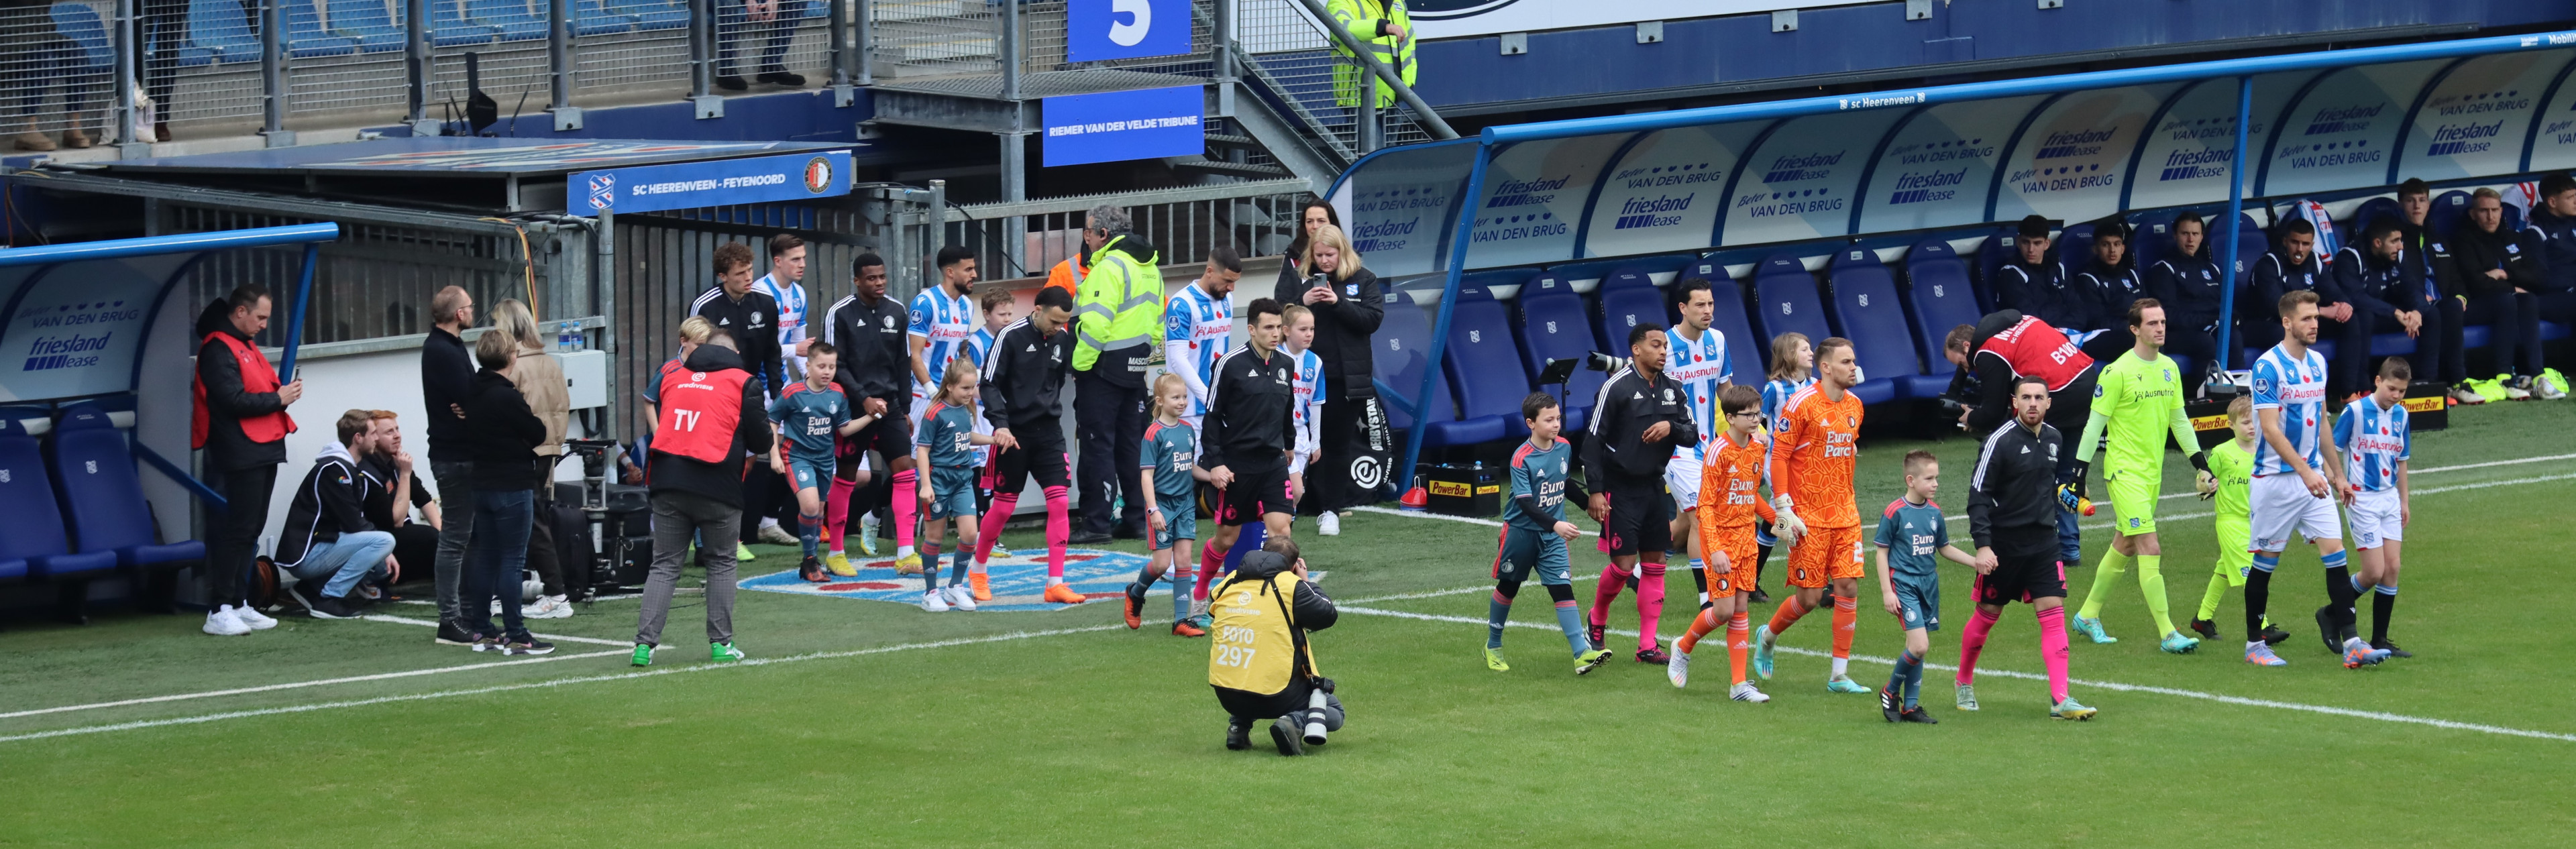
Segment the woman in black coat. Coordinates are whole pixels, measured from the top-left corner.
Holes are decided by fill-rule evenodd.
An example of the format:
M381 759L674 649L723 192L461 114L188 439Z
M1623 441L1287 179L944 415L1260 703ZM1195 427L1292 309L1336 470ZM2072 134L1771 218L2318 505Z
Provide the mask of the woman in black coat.
M1388 481L1392 435L1373 381L1373 336L1384 320L1387 292L1381 281L1365 268L1340 226L1320 223L1307 234L1305 251L1295 256L1308 276L1290 277L1284 272L1275 296L1283 303L1303 304L1315 313L1316 336L1311 348L1323 362L1323 381L1318 393L1325 403L1319 436L1322 458L1309 472L1309 489L1322 535L1338 535L1338 510L1381 500L1380 488Z

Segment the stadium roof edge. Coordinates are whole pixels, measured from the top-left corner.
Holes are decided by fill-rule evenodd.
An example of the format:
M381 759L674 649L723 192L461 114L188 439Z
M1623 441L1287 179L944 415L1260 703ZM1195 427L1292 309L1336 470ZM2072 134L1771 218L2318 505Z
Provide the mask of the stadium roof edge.
M1484 127L1478 143L1489 146L1539 140L1641 131L1869 109L1916 106L1960 100L1980 100L2164 82L2176 82L2403 61L2459 57L2576 46L2576 31L2555 32L2324 51L1972 83L1844 96L1828 96L1636 114Z

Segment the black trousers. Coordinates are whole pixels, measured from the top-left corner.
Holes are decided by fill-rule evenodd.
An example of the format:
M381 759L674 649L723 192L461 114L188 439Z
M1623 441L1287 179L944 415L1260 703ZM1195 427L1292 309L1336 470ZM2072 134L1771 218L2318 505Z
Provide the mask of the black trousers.
M1142 493L1138 492L1141 443L1148 418L1146 407L1148 392L1144 386L1123 386L1093 372L1076 372L1075 420L1079 443L1076 477L1079 488L1079 531L1108 534L1114 524L1141 529L1144 525Z
M1213 687L1222 708L1233 718L1244 723L1262 719L1281 719L1289 721L1302 721L1304 712L1310 709L1313 686L1309 678L1294 678L1286 689L1276 694L1257 694L1244 691ZM1325 722L1328 731L1339 731L1347 715L1335 692L1326 695Z
M1354 506L1373 504L1383 499L1381 489L1391 476L1393 435L1380 400L1371 386L1356 397L1339 396L1326 399L1318 434L1321 459L1310 466L1306 474L1310 497L1316 510L1338 511Z
M763 517L775 517L780 511L782 500L793 509L792 493L787 490L787 479L773 471L765 458L755 458L748 463L743 482L739 540L746 544L757 542L757 533Z
M155 101L158 119L165 123L170 120L174 107L171 99L177 64L177 52L187 39L186 29L189 12L188 0L142 0L137 28L138 36L147 44L158 48L135 50L136 79L143 82L148 97Z
M550 472L533 491L531 529L525 555L526 567L536 573L543 586L542 593L549 596L565 594L561 565L554 532L554 513L552 497L554 486Z
M2415 340L2415 351L2406 357L2411 369L2411 380L2440 380L2445 368L2457 368L2452 363L2458 358L2456 330L2446 331L2441 323L2442 317L2439 309L2427 309L2421 313L2422 322ZM2365 356L2359 359L2357 371L2347 376L2353 391L2367 391L2375 387L2376 370L2371 368L2371 358ZM2403 327L2394 316L2375 318L2375 333L2403 333ZM2451 337L2451 350L2444 351L2442 341L2447 332ZM2338 365L2343 360L2338 351ZM2456 380L2442 380L2448 384Z
M242 604L246 599L243 582L254 562L258 537L265 525L278 468L278 464L262 464L238 469L222 470L215 486L227 500L227 509L208 515L210 543L206 563L209 576L207 603L211 607L226 604Z
M2414 362L2415 380L2437 380L2446 385L2455 385L2467 379L2464 350L2465 306L2460 298L2444 297L2438 299L2434 308L2428 311L2426 324L2418 341L2419 353L2429 346L2438 353L2438 362Z
M427 524L420 522L411 522L390 530L396 541L393 557L402 568L401 581L428 580L433 578L439 531Z
M2537 376L2542 369L2541 348L2537 340L2538 324L2537 297L2529 293L2497 292L2470 297L2464 311L2463 324L2483 324L2491 327L2488 346L2490 367L2478 376L2512 375L2519 377Z

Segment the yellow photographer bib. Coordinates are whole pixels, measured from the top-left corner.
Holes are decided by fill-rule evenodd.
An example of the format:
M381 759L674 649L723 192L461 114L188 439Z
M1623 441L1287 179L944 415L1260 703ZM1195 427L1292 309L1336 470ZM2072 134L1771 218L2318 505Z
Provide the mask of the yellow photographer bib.
M1301 649L1291 610L1292 595L1299 579L1292 573L1281 572L1266 579L1241 578L1227 582L1210 598L1210 611L1212 615L1209 683L1216 687L1258 694L1275 694L1287 689L1295 672L1295 653Z

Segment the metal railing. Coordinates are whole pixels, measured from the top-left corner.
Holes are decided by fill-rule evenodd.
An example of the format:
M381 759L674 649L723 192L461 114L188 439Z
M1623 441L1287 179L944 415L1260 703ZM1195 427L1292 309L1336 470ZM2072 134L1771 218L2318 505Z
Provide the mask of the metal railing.
M1337 74L1351 74L1362 80L1358 90L1367 91L1368 70L1334 50L1334 40L1323 22L1298 0L1236 0L1237 39L1243 50L1243 71L1275 112L1309 129L1346 164L1364 152L1362 110L1341 103L1334 84ZM1426 141L1433 137L1409 107L1400 103L1392 109L1377 110L1379 147Z
M1312 196L1311 184L1298 178L1126 193L950 207L945 212L945 243L974 249L985 278L1042 277L1053 265L1081 251L1080 232L1087 214L1096 204L1111 203L1126 209L1137 235L1156 247L1166 265L1198 262L1216 247L1231 247L1246 256L1277 255L1294 239L1299 207ZM1007 243L1016 220L1023 243L1013 252Z

